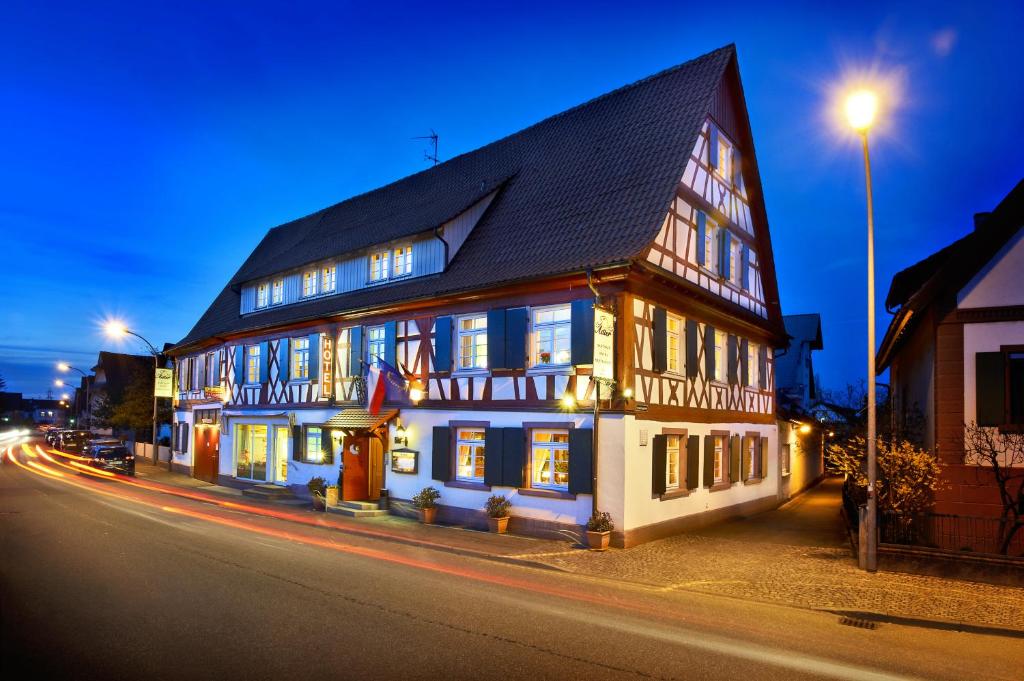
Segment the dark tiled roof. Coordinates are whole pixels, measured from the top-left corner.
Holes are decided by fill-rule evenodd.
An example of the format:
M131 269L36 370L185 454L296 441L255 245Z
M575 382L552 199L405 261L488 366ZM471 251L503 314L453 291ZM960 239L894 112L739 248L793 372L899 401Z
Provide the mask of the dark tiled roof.
M735 48L730 45L575 107L507 137L386 186L271 230L180 344L187 345L215 336L321 317L355 309L627 262L641 253L658 232L721 79L735 59ZM441 274L368 290L363 289L241 317L238 285L253 278L437 227L498 186L501 190L446 270Z
M347 408L332 416L324 425L325 428L333 428L343 430L371 430L389 421L397 414L397 410L384 411L376 415L370 414L366 409L358 408Z

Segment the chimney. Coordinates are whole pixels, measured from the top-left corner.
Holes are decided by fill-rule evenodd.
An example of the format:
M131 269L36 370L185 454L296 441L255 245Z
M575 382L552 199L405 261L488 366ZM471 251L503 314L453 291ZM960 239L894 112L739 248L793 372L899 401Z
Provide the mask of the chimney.
M979 213L975 213L973 217L974 223L974 231L980 231L984 226L991 214L991 212L981 212Z

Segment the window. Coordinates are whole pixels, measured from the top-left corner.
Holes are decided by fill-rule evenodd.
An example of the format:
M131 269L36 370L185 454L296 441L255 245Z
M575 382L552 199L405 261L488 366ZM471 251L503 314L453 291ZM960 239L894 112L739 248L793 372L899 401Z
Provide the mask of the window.
M367 331L367 357L370 366L376 367L380 367L380 361L384 358L385 352L385 330L384 326L370 327Z
M732 176L732 146L719 132L718 139L718 147L717 172L720 177L731 182Z
M271 293L271 303L275 305L283 303L283 290L284 280L279 278L273 281Z
M536 366L555 365L566 365L570 363L570 352L571 314L569 305L533 309L533 351L532 364Z
M260 345L246 346L246 383L251 384L256 384L260 382Z
M235 426L235 453L236 477L260 481L267 481L267 426L254 424L240 424Z
M309 337L291 339L291 361L290 378L293 380L305 380L309 378Z
M680 451L681 437L678 435L666 435L666 491L679 489L680 485Z
M303 273L303 282L302 293L303 297L313 296L317 294L317 272L314 270L310 270Z
M534 429L531 433L531 487L568 490L568 430Z
M268 306L269 296L269 285L266 283L262 283L257 286L256 295L256 308L262 308Z
M714 336L714 345L713 349L714 355L714 374L713 379L720 382L725 382L727 379L727 359L726 355L727 341L727 334L721 331L715 329Z
M219 352L212 352L206 354L205 363L205 385L210 386L217 386L220 382L220 357Z
M320 427L306 427L306 441L303 456L303 460L308 463L323 463L325 458L322 448L322 431Z
M715 484L724 482L725 466L725 458L726 436L717 435L713 437L713 480Z
M782 475L789 475L790 473L791 444L787 443L782 446L780 466Z
M351 334L350 329L341 329L338 339L336 355L340 361L338 363L338 377L348 377L350 374L350 364Z
M747 436L744 440L748 462L747 479L755 479L761 477L760 464L760 460L757 449L759 438L758 436Z
M394 249L393 267L393 277L399 277L412 274L412 246L405 246Z
M335 291L336 283L336 266L333 265L322 267L321 274L320 290L325 293Z
M759 348L758 344L748 341L747 348L748 387L758 387L760 379Z
M684 370L684 360L683 355L684 323L682 319L672 315L668 315L666 327L667 341L666 345L667 351L667 371L676 374L683 374Z
M389 251L384 250L370 254L370 282L386 281L389 276Z
M487 315L473 315L459 318L457 327L458 345L458 369L464 369L487 368Z
M483 428L458 428L456 432L457 439L456 446L457 458L456 479L471 482L483 482L485 465L485 433Z
M739 240L734 237L730 239L730 270L728 277L734 284L740 284L742 280L742 252L741 254L742 246Z
M1008 384L1006 388L1006 403L1009 408L1009 417L1008 424L1013 425L1024 424L1024 352L1008 352L1007 357L1008 368L1007 375Z
M704 267L713 272L717 273L718 267L718 260L717 256L719 243L718 230L717 224L709 218L707 218L705 228L704 251Z

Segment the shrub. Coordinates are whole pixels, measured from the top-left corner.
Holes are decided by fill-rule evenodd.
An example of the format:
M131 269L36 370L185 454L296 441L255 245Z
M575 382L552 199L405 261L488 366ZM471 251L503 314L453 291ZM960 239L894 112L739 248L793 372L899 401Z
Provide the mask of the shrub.
M511 502L507 497L496 495L491 495L487 500L484 509L488 516L492 518L503 518L510 516Z
M437 489L431 486L423 488L420 492L413 496L412 501L416 508L421 509L427 509L436 507L436 503L441 495Z
M613 530L614 526L610 514L606 512L595 512L590 518L587 523L587 530L595 532L609 532Z
M905 440L899 439L890 443L880 439L876 443L878 471L877 494L879 509L908 513L920 512L931 506L933 495L940 485L940 466L935 456ZM866 439L857 435L845 441L832 443L827 446L830 472L845 475L849 483L860 491L867 489Z

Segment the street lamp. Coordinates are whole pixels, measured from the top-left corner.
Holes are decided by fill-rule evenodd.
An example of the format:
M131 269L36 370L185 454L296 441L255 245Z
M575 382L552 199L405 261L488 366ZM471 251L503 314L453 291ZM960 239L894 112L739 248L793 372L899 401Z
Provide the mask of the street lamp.
M58 370L62 372L74 371L79 373L84 379L86 391L86 408L87 412L86 421L86 429L91 429L91 412L90 389L90 382L88 374L82 370L75 367L65 362L58 362L57 365Z
M108 337L115 339L121 339L128 334L144 342L154 359L154 369L159 369L159 352L152 343L139 334L127 328L125 324L118 320L108 320L104 325L104 330ZM158 435L158 399L154 388L153 402L152 431L153 463L157 464L159 460ZM171 456L168 463L168 469L172 467L173 458ZM156 379L156 371L154 371L154 382Z
M845 103L846 118L851 128L861 137L865 168L867 207L867 275L868 351L867 440L868 494L863 545L865 549L861 552L860 567L870 572L877 571L877 503L876 416L875 313L874 236L872 183L868 139L868 132L874 122L878 109L878 96L870 90L860 89L848 94Z

